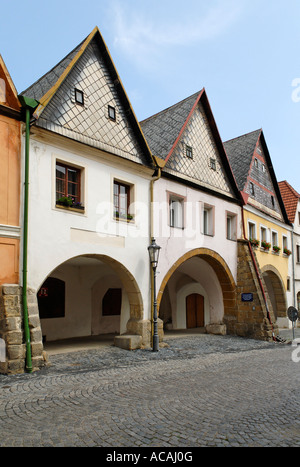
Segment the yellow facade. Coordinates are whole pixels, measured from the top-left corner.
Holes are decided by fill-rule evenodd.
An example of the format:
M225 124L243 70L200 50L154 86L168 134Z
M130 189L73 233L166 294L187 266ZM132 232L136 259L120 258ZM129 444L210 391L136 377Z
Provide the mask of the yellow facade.
M290 232L282 225L278 222L272 222L271 218L264 217L249 211L245 208L244 213L245 231L248 239L253 238L251 234L251 227L255 225L255 237L259 242L259 246L255 248L256 255L259 265L261 271L274 268L280 276L284 287L284 290L287 291L287 284L289 276L288 259L288 255L284 254L283 250L285 245L291 249L291 245ZM272 252L272 233L277 235L277 245L281 248L279 253ZM263 239L263 233L267 235L266 241L271 244L270 250L266 250L260 246Z

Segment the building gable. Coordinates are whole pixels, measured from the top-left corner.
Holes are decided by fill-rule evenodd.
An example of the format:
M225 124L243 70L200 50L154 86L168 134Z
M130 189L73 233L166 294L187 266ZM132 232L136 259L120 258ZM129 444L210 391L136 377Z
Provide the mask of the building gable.
M44 77L22 94L39 99L39 93L46 92L40 99L40 105L36 112L36 125L80 142L130 160L139 164L152 165L152 157L138 125L131 107L111 60L108 60L108 52L103 43L98 28L93 35L76 48L51 71L48 77ZM50 84L48 91L46 85L47 80ZM59 73L63 73L58 79Z
M17 96L17 92L14 85L9 73L0 54L0 105L8 107L17 111L20 111L21 106Z
M224 143L224 146L234 173L239 184L239 188L247 200L247 204L251 205L263 212L277 219L288 223L288 220L269 153L262 130L257 130Z
M163 168L163 175L173 177L184 183L189 182L201 189L205 189L224 196L241 200L240 194L231 169L204 89L200 93L196 93L171 107L141 122L141 126L153 154L158 157Z
M233 192L224 168L223 162L202 103L199 102L192 115L177 144L167 162L165 166L165 170L178 176L199 183L204 186L231 196Z

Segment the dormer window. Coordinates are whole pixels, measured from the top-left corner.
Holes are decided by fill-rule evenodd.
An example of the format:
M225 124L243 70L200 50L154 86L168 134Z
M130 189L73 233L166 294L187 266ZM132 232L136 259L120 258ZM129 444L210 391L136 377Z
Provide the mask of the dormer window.
M81 105L84 105L84 95L83 91L80 90L75 88L75 102Z
M273 207L275 207L275 200L273 195L271 195L271 202Z
M192 147L187 145L186 148L186 156L191 159L193 158L193 151Z
M115 108L109 105L108 108L108 116L111 120L116 121L116 112Z
M214 158L210 158L210 168L215 171L216 171L216 160Z

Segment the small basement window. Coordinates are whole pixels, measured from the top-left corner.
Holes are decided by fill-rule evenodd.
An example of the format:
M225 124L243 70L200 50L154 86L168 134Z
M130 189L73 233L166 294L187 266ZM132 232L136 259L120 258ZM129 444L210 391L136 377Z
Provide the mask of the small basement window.
M116 113L115 108L109 105L108 108L108 115L111 120L116 121Z
M75 88L75 102L81 105L84 105L84 95L83 91L80 90Z

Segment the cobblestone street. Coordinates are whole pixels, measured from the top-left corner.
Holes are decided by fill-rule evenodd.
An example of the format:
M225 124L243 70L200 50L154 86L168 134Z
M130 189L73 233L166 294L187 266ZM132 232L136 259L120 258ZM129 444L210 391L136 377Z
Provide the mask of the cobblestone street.
M11 376L0 375L0 446L48 446L153 447L248 446L300 446L300 375L300 364L292 360L293 347L286 343L271 343L233 337L201 334L187 337L165 338L168 345L157 353L147 350L130 352L111 346L85 351L51 356L49 366L37 373Z

